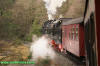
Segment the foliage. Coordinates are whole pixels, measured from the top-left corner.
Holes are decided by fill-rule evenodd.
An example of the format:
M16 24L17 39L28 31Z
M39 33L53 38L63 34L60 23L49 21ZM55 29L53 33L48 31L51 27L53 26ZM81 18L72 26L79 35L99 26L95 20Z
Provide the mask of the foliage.
M57 12L58 10L56 17L57 18L59 18L59 15L62 15L64 19L65 18L75 18L82 17L84 13L85 3L85 1L83 0L67 0L67 1L63 3L63 5L59 8L58 8ZM77 3L78 3L78 4L77 5Z
M67 13L69 9L73 3L73 0L67 0L67 1L63 3L63 5L59 8L56 10L58 11L56 17L60 17L59 16L57 16L61 14L64 18L66 16L65 13Z
M0 0L0 9L4 9L11 8L15 1L16 0Z
M31 10L35 12L33 14L34 16L32 22L32 24L30 28L29 32L26 36L25 40L30 41L32 41L32 35L34 34L38 36L41 36L42 35L41 30L43 28L41 28L44 21L48 20L47 19L46 8L45 10L44 4L42 0L38 0L40 1L40 4L36 5L33 5L37 3L38 2L34 0L32 3L33 3L32 8Z
M22 0L17 1L19 0L0 0L0 40L8 40L15 41L17 43L21 41L32 41L32 35L35 34L39 36L41 35L41 30L40 32L42 24L46 19L47 17L45 6L44 8L44 4L42 0L35 0L37 1L33 0L27 1L28 0L23 0L23 2L20 1ZM34 5L39 2L41 4ZM18 2L19 2L19 4L15 4ZM2 8L1 6L2 4Z
M0 54L4 54L0 56L0 61L24 61L28 60L29 52L29 48L23 44L21 43L20 45L16 45L16 42L14 45L14 42L4 41L0 41L0 51L1 49ZM18 42L19 42L19 41L18 40ZM4 55L4 56L3 57L3 55Z
M29 60L32 59L32 53L31 51L28 57Z

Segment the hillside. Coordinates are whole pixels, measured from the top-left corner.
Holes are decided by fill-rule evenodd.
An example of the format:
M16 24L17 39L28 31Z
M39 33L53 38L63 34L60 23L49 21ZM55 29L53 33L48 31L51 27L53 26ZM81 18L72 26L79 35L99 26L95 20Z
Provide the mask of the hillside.
M34 1L35 0L28 0L30 1L26 0L7 0L9 1L5 0L0 0L1 1L2 1L3 1L4 4L5 5L7 6L6 8L7 9L4 9L5 7L0 8L1 12L0 19L0 25L3 25L1 26L0 27L0 40L7 40L18 39L16 38L23 40L31 40L30 38L32 37L29 37L32 32L36 34L39 34L38 30L34 30L36 29L40 29L41 25L47 18L46 14L46 10L44 6L44 4L42 0L38 0ZM13 2L8 2L11 1ZM8 4L9 6L8 8L8 6ZM1 2L0 3L3 3ZM9 3L6 3L7 2ZM39 3L41 4L38 4Z
M84 15L85 1L86 0L67 0L67 1L63 3L62 7L58 8L58 11L56 17L58 17L58 15L62 15L64 19L65 18L73 18L82 17Z

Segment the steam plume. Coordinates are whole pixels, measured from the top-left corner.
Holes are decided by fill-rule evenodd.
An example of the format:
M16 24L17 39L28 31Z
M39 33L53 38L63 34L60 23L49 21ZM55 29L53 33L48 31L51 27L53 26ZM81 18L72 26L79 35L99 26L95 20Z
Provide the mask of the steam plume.
M50 40L44 36L40 37L39 39L32 43L30 50L31 49L33 59L36 60L40 57L41 58L47 58L45 57L49 56L49 58L53 59L55 57L55 53L53 49L52 50L51 45L50 47L48 43Z
M62 6L62 3L66 1L67 0L42 0L45 2L45 6L47 10L48 17L49 21L50 19L54 19L53 16L54 15L56 14L57 10L57 8Z

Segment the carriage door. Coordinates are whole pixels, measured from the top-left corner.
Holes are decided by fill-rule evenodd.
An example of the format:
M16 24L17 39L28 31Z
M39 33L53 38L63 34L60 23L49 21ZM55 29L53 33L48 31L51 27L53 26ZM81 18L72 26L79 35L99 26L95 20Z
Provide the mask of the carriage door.
M65 26L62 26L62 45L64 50L65 48L65 38L66 40L65 33Z
M97 58L96 53L96 43L95 30L94 16L94 14L92 13L89 20L88 21L85 26L85 44L87 57L87 62L89 66L97 66L96 63L97 65L96 56Z

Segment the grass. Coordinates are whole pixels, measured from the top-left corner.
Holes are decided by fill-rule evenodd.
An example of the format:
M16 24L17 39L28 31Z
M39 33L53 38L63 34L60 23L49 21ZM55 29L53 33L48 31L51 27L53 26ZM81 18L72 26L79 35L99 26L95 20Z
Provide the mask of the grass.
M38 58L37 62L36 62L35 66L50 66L52 61L49 57L45 58L44 59L42 58Z
M0 54L3 54L5 56L0 56L0 61L27 61L28 60L29 52L29 48L26 46L22 44L18 45L14 44L14 41L13 43L5 41L0 41L0 51L1 49ZM14 58L14 59L13 60L13 58Z

